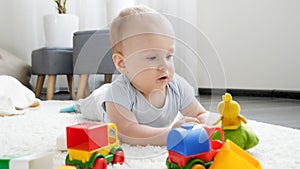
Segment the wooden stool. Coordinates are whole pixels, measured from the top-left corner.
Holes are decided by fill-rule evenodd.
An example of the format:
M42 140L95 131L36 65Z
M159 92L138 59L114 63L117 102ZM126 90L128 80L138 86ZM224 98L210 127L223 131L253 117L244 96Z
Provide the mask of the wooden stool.
M109 29L104 29L102 30L97 30L79 31L74 33L73 42L73 71L75 75L76 73L80 77L77 91L76 100L87 97L90 93L88 82L89 76L91 74L104 74L104 83L110 83L112 80L112 74L120 73L116 69L112 60L112 52L109 39Z
M90 93L88 82L89 76L89 74L80 74L79 77L80 78L79 81L76 97L76 100L80 100L79 99L87 97ZM104 74L104 83L111 83L112 81L112 74Z
M59 75L66 75L67 77L68 85L70 93L70 99L72 99L74 94L73 89L73 52L71 48L47 48L45 47L32 51L32 74L37 75L38 75L38 78L36 84L35 95L38 99L39 98L43 85L46 74L48 77L47 94L46 99L51 101L52 97L53 99L56 80L56 76Z

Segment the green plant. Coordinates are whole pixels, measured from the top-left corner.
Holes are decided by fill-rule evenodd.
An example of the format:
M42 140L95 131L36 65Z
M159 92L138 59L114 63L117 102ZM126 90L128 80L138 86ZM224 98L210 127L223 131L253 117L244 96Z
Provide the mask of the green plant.
M59 14L65 14L66 12L66 1L68 0L54 0L54 1L57 5L57 7L56 7L58 11Z

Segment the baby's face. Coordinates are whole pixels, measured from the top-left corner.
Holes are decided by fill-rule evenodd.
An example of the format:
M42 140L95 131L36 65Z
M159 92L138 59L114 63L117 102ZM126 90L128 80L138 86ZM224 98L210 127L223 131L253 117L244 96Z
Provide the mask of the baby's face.
M174 65L173 60L175 49L175 43L174 39L160 35L150 34L143 34L145 35L140 35L124 40L122 47L122 52L125 58L124 64L127 72L127 76L130 80L133 86L143 93L150 93L154 90L159 89L165 89L166 85L170 82L173 77L174 73Z

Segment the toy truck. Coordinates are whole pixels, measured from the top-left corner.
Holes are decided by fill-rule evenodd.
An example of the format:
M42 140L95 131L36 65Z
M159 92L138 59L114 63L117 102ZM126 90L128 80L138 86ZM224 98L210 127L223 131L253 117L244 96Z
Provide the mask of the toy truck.
M68 154L65 161L66 165L76 166L80 168L101 169L107 169L107 164L111 163L113 164L118 163L123 164L124 160L125 160L124 153L120 145L118 138L118 134L116 125L112 123L108 123L102 124L94 122L86 122L66 127L67 142L67 146Z
M213 164L210 167L210 169L221 169L219 168L226 169L262 169L262 168L259 162L252 156L234 143L228 139L227 139L225 143L218 154L215 156Z
M179 128L175 128L171 130L168 134L167 139L167 143L168 157L166 163L168 169L196 169L194 168L201 169L208 168L213 163L213 159L215 155L219 152L224 142L224 134L223 130L219 127L211 127L192 124L184 124ZM222 137L221 141L217 140L212 140L212 134L216 131L218 131Z

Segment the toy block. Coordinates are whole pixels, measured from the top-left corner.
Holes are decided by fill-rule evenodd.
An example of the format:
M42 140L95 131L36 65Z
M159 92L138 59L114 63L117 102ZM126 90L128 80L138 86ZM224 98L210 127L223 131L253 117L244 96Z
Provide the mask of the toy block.
M66 134L65 133L60 135L59 135L56 140L56 150L63 151L67 151L66 140Z
M107 137L108 133L107 125L98 123L88 122L84 122L86 123L82 123L71 126L68 126L66 130L67 134L67 148L70 149L75 149L79 150L90 151L98 149L107 145L108 145L108 141Z
M78 169L74 166L64 166L56 168L57 169Z
M41 153L25 155L21 155L2 157L0 160L0 168L3 169L42 169L40 168L47 169L53 169L53 155L54 154L46 152L48 153Z

